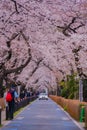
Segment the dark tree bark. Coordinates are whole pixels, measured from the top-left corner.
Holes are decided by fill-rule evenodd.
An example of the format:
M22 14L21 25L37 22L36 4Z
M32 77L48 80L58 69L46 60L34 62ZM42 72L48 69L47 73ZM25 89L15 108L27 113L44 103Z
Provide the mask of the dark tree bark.
M80 78L81 77L87 78L87 76L84 74L81 66L79 68L80 63L79 56L79 51L80 51L82 47L80 45L79 47L72 50L72 51L74 55L76 68L77 68L77 72Z
M18 10L17 4L16 0L10 0L14 3L16 12L19 13Z
M73 33L71 32L76 33L77 33L77 29L78 29L83 26L85 26L85 24L81 23L79 23L81 24L76 27L72 27L72 26L76 21L77 17L73 17L70 23L69 24L65 24L65 25L61 27L62 26L56 26L56 27L61 29L63 34L66 36L71 36L70 33Z
M36 71L38 68L40 63L41 63L43 59L41 59L35 64L37 65L32 72L30 76L31 78L32 76Z

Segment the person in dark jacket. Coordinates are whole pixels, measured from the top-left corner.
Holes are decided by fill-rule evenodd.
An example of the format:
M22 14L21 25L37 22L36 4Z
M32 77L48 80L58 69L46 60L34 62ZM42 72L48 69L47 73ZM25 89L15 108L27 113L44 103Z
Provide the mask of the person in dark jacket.
M10 120L14 118L14 111L15 99L15 89L14 88L10 88L9 92L10 92L12 96L12 100L9 102L8 103L9 116L9 118Z

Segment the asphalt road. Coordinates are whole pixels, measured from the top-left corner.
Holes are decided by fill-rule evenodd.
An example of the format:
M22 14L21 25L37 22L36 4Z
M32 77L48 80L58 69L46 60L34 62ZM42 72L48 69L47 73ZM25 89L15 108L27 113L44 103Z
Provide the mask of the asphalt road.
M13 120L8 124L1 128L0 129L1 130L84 130L80 125L73 120L72 119L68 114L67 114L55 103L50 99L48 101L46 100L38 100L37 98L37 100L32 103L32 104L27 107Z

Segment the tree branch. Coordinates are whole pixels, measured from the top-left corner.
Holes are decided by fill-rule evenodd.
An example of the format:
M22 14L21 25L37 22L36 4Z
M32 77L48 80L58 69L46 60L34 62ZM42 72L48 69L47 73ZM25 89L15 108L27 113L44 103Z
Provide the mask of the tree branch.
M87 77L83 72L81 65L80 67L79 55L80 54L78 54L82 47L83 46L79 46L79 47L72 50L72 51L74 55L75 63L77 70L77 74L78 72L79 77L83 77L82 76L86 78L87 78Z
M17 4L16 0L12 0L10 1L14 2L16 12L19 13L18 11Z
M14 33L10 39L9 37L9 41L5 42L7 43L7 47L9 48L8 55L6 58L8 62L11 58L12 56L12 49L10 49L11 45L11 43L10 45L11 41L15 39L19 34L20 33L16 34L18 33Z
M42 61L44 59L40 59L37 63L37 65L32 72L30 76L31 78L32 76L36 71L38 69L39 65Z
M31 55L31 51L30 46L28 40L22 31L19 31L21 32L16 34L15 32L14 36L13 34L10 40L8 42L9 44L8 45L10 46L10 42L14 39L21 33L22 36L27 44L28 48L28 58L25 63L21 65L18 67L12 69L6 70L6 74L14 73L18 73L17 72L22 70L23 68L27 66L27 65L30 61L32 57Z
M6 74L14 73L17 72L27 66L27 65L30 61L31 59L31 55L30 55L25 63L16 68L8 70L6 70Z
M70 23L66 25L65 23L65 25L61 27L62 26L55 26L60 29L61 29L63 34L66 36L70 36L71 35L68 33L72 32L70 33L74 32L72 33L77 33L76 30L81 27L84 26L86 26L82 23L78 26L74 28L71 27L71 25L75 23L77 18L78 17L73 17Z

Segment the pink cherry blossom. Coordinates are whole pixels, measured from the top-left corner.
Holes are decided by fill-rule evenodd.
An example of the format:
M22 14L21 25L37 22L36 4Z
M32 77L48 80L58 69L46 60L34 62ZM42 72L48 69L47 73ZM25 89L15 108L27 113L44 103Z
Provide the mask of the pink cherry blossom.
M78 52L79 63L77 65L81 67L84 74L87 75L87 19L87 1L85 0L28 0L30 1L24 0L17 0L13 1L9 0L1 0L0 7L0 64L6 69L0 68L0 69L3 73L4 74L1 73L0 77L5 75L3 71L8 70L14 69L24 64L30 56L30 61L22 69L17 72L11 72L11 71L7 73L7 77L10 81L19 82L23 83L26 87L33 87L38 89L38 87L44 88L44 87L56 89L57 85L57 83L61 81L66 75L71 74L71 70L73 67L74 72L78 73L77 71L77 67L75 61L75 57L73 51L73 49L78 49L80 45L82 47L81 48ZM7 44L9 42L10 46ZM1 64L3 63L4 65Z

